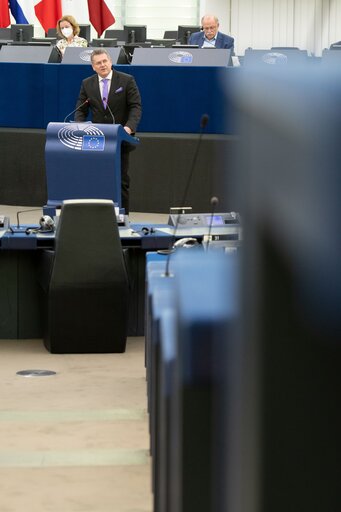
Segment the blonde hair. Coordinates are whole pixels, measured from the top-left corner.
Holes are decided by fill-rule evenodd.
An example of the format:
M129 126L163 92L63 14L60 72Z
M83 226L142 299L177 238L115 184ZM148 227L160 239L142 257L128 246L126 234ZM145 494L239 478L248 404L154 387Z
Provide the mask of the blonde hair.
M58 20L56 28L58 34L62 37L64 37L61 31L60 27L60 23L64 21L66 21L70 23L73 29L73 35L75 36L79 34L80 33L80 29L79 25L75 19L72 15L64 15L63 17Z

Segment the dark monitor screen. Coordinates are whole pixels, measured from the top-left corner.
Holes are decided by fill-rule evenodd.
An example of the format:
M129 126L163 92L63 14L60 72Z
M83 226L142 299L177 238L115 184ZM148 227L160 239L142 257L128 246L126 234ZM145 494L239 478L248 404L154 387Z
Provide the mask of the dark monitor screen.
M61 63L62 59L62 55L60 51L57 46L53 46L48 62L51 63Z
M154 46L172 47L171 46L176 43L176 39L152 39L150 40L152 48Z
M91 40L91 31L90 33L91 28L90 24L80 24L79 27L80 27L80 31L79 36L89 41Z
M117 30L111 29L109 29L105 31L105 38L115 38L119 41L127 41L127 31L126 31L122 29Z
M146 40L147 27L146 26L138 25L124 25L124 29L127 33L127 42L130 43L141 42L145 42Z
M56 28L49 28L47 32L47 37L56 37L56 38L60 37L57 33L57 32Z
M11 37L11 29L9 28L0 28L0 39L3 40L9 40Z
M116 47L117 45L117 38L96 38L91 41L90 46L95 47Z
M201 26L195 26L179 25L178 28L178 41L179 41L183 44L188 44L189 40L190 37L192 33L200 32L201 28Z
M149 40L148 42L141 43L137 43L133 44L133 43L123 45L122 50L123 48L126 56L127 62L127 63L131 63L133 57L134 51L137 48L151 48L151 44Z
M33 47L44 46L51 46L51 44L49 41L45 41L41 40L43 41L8 41L8 45L11 46L29 46Z
M55 45L57 40L56 37L37 38L36 38L34 37L32 38L32 42L43 43L54 45Z
M26 42L31 41L33 37L34 29L34 28L33 24L15 24L11 25L11 38L13 41Z
M199 45L197 45L191 44L193 45L187 44L176 43L172 45L173 48L190 49L198 49L199 47Z

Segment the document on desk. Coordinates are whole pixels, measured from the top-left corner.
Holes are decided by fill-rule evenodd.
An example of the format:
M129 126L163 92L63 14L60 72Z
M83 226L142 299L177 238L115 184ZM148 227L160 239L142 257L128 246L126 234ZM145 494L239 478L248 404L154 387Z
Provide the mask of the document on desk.
M141 235L137 232L130 228L124 227L119 227L119 233L121 238L128 238L132 237L133 238L141 238Z

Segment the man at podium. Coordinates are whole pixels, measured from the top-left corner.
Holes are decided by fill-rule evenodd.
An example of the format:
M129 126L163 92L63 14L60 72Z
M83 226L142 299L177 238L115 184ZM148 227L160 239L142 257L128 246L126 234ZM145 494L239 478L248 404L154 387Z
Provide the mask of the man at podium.
M141 97L135 80L131 75L117 71L112 68L112 58L105 48L96 48L91 55L91 61L92 67L96 74L83 80L76 106L75 122L84 122L87 118L90 110L92 113L92 121L95 123L112 124L121 124L126 132L130 135L134 135L141 117ZM129 184L130 180L128 172L129 164L129 153L135 147L127 143L123 142L122 146L121 161L121 181L122 207L125 208L125 213L129 215Z

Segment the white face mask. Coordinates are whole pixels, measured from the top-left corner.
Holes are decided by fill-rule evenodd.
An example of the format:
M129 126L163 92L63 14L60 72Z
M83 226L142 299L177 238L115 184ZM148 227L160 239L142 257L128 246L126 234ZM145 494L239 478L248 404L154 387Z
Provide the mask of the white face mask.
M70 37L73 33L73 29L70 27L65 27L67 28L62 28L61 31L63 35L67 38Z

